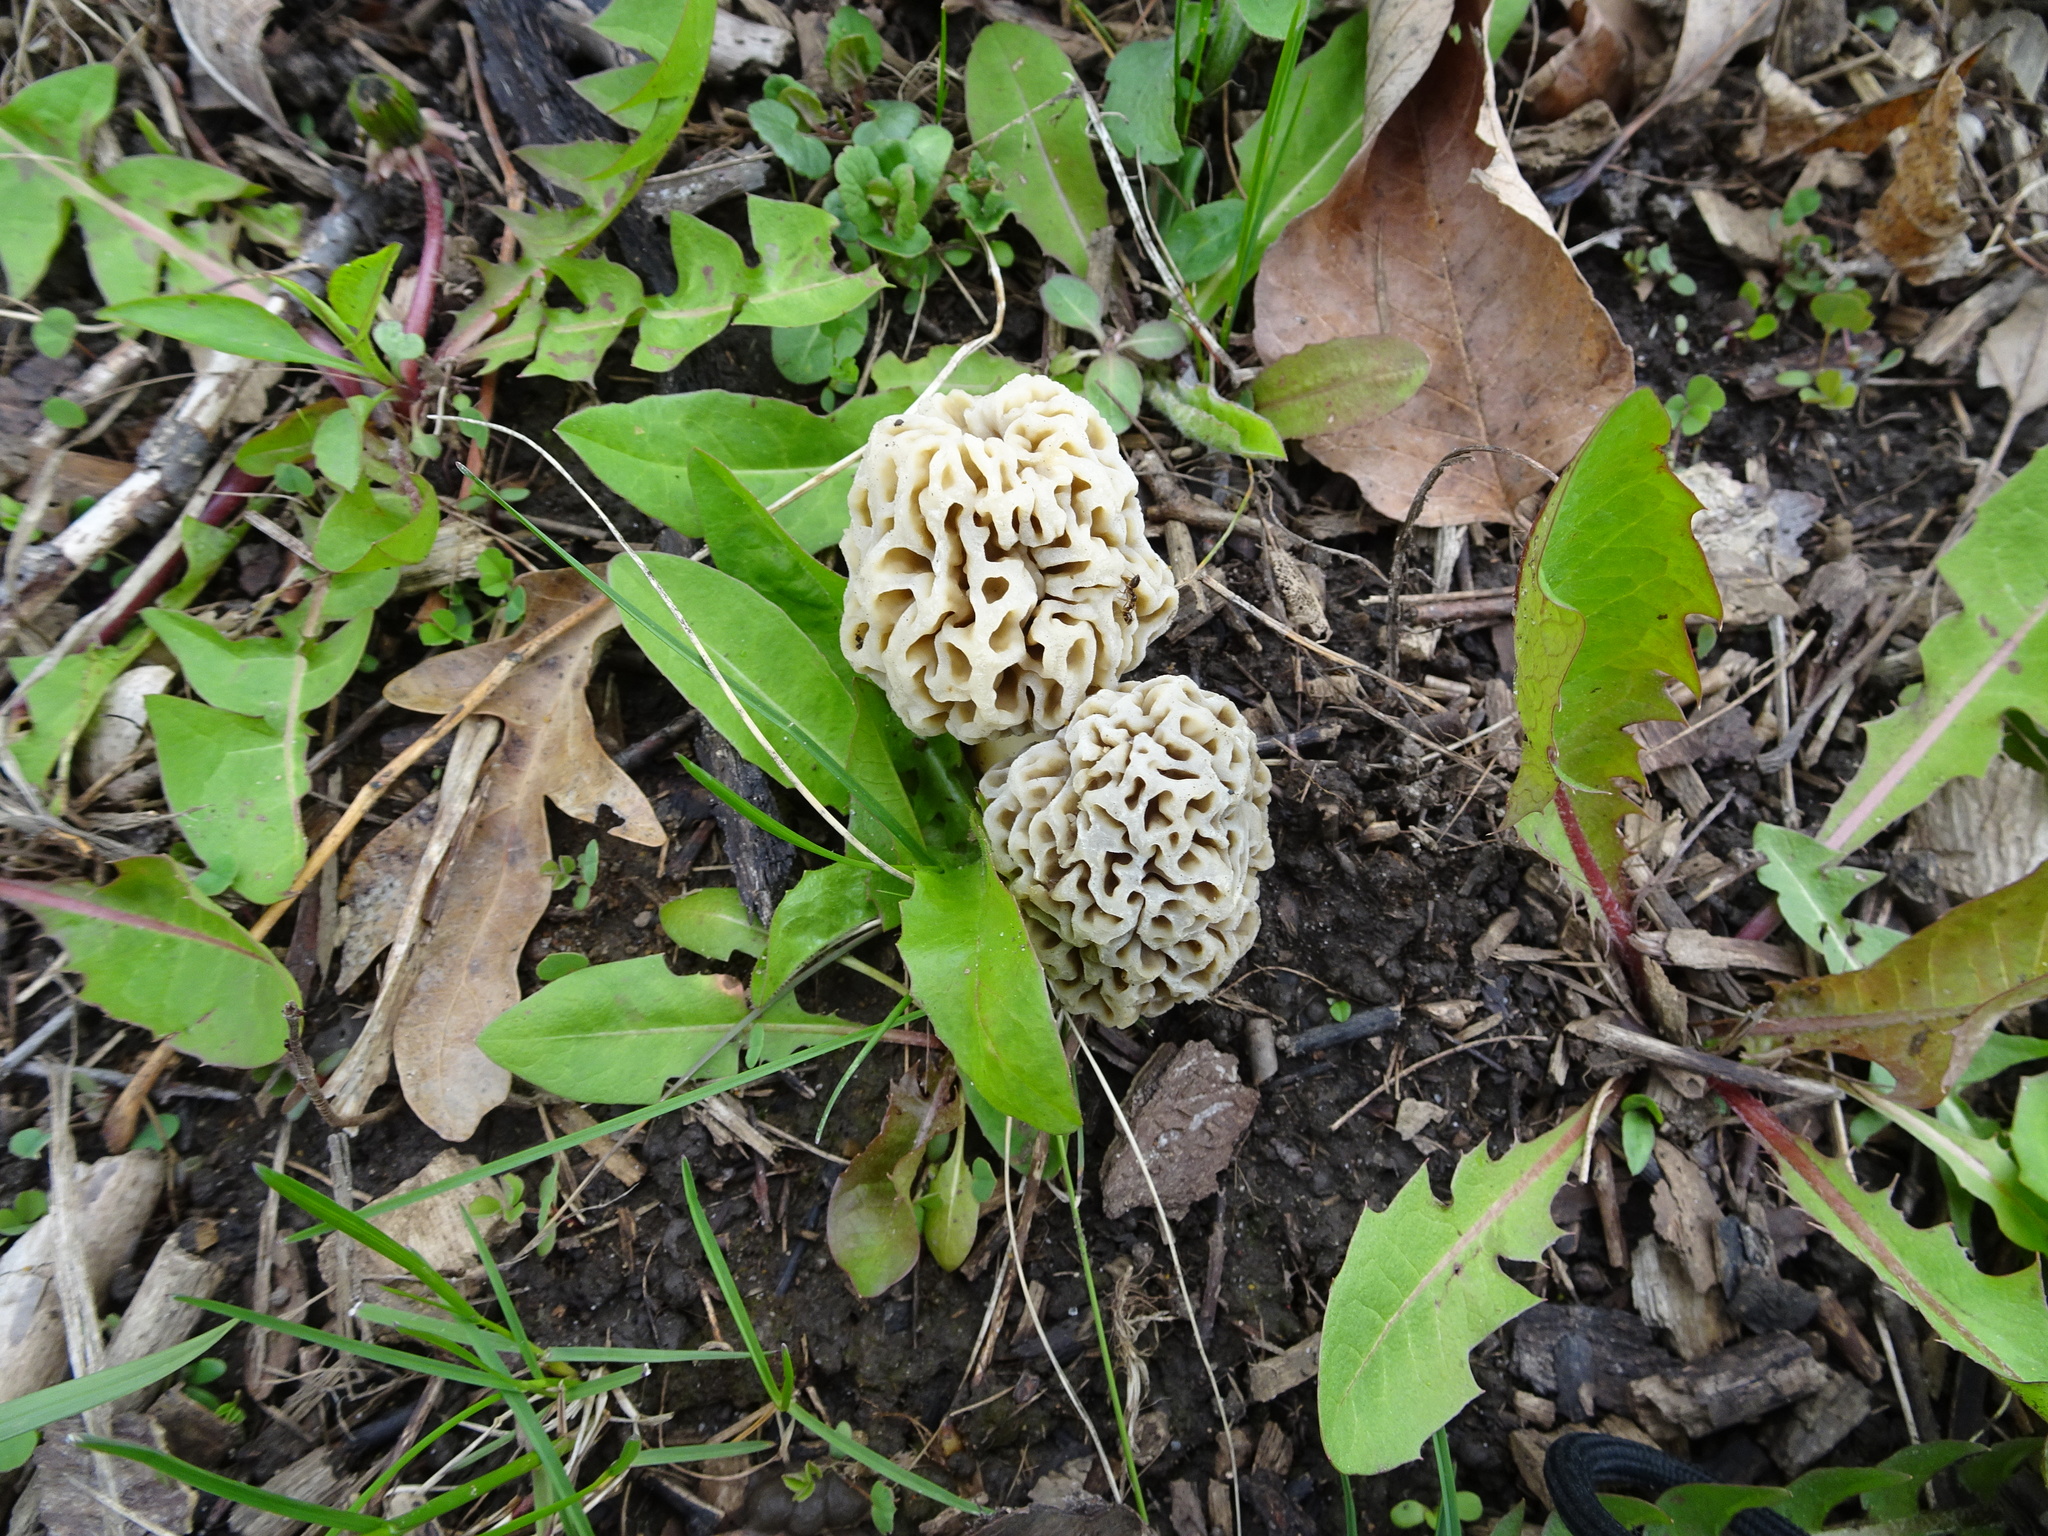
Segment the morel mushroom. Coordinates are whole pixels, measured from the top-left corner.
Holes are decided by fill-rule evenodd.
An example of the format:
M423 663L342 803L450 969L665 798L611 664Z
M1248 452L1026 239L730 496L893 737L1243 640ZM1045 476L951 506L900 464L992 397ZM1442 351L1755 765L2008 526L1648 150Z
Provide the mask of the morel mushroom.
M1041 376L1021 376L985 397L956 391L876 424L850 494L851 524L840 545L849 572L840 638L850 664L883 687L895 712L918 734L975 742L1022 730L1054 731L1070 719L1085 697L1137 666L1176 608L1171 569L1146 543L1135 481L1103 416L1081 396Z
M1058 734L989 771L980 782L994 863L1016 895L1056 999L1066 1008L1120 1028L1218 988L1259 932L1258 875L1274 863L1267 821L1271 777L1256 755L1255 735L1233 703L1174 675L1107 688L1090 696Z

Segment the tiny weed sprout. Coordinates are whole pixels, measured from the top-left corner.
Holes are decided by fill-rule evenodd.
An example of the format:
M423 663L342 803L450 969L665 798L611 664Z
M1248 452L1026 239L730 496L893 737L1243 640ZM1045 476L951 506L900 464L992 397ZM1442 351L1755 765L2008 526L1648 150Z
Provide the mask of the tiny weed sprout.
M1675 429L1686 437L1697 436L1709 425L1714 415L1726 405L1725 391L1717 381L1705 375L1694 375L1688 381L1684 392L1666 399L1665 408Z
M588 906L598 871L601 854L599 841L592 838L581 854L573 858L567 855L545 862L541 868L550 876L552 889L561 890L572 885L576 888L571 902L573 910L582 911Z
M1630 1094L1623 1099L1619 1107L1622 1119L1622 1141L1625 1162L1632 1176L1640 1175L1647 1165L1655 1147L1657 1129L1664 1123L1664 1111L1656 1101L1643 1094Z
M1753 312L1753 318L1745 324L1738 323L1733 333L1752 341L1766 339L1775 334L1780 326L1779 316L1767 311L1768 298L1755 281L1745 280L1739 291L1740 301Z
M1332 1020L1338 1023L1346 1022L1351 1016L1353 1009L1352 1003L1347 999L1336 997L1326 997L1326 1008Z
M1638 298L1646 300L1660 283L1681 297L1692 297L1697 291L1697 281L1676 267L1668 242L1661 242L1653 246L1633 248L1623 253L1624 267L1634 281Z

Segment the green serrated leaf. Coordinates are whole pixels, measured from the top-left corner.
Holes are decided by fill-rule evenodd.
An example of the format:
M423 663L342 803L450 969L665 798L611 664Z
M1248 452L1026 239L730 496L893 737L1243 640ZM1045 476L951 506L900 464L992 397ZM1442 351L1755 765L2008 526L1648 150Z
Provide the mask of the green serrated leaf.
M1311 344L1272 363L1260 373L1253 386L1253 401L1283 438L1301 438L1344 430L1390 413L1418 391L1430 372L1427 354L1414 342L1393 335L1335 339Z
M2023 1270L1991 1277L1977 1269L1959 1247L1952 1229L1945 1225L1924 1229L1911 1227L1891 1203L1888 1190L1865 1191L1846 1161L1824 1156L1810 1143L1795 1135L1745 1091L1722 1084L1721 1096L1775 1154L1788 1192L1831 1236L1916 1308L1941 1339L2007 1381L2023 1385L2048 1382L2048 1308L2044 1308L2038 1259Z
M1019 23L999 22L984 26L974 39L966 69L966 99L969 130L1019 219L1046 251L1078 276L1087 276L1087 241L1092 234L1110 223L1106 192L1094 162L1084 106L1066 95L1075 84L1072 65L1049 38Z
M582 382L592 378L608 347L641 315L644 291L640 278L628 268L607 260L564 258L544 263L548 272L570 289L582 306L581 310L547 309L533 358L521 376L547 376Z
M255 1067L279 1058L285 1045L285 1006L300 1003L299 989L282 964L218 907L195 889L185 871L167 857L147 856L117 862L117 879L102 888L68 882L47 885L0 880L0 898L32 910L69 953L71 966L87 978L79 996L116 1018L176 1038L181 1049L203 1060L224 1066Z
M164 792L188 844L211 872L228 874L235 889L250 901L267 904L282 896L304 861L307 852L297 806L308 785L305 769L305 731L300 721L276 724L160 693L146 699L146 711L158 748Z
M1719 620L1720 599L1690 525L1700 503L1673 474L1663 451L1672 427L1655 393L1643 388L1610 410L1553 490L1529 537L1518 592L1515 624L1517 704L1525 736L1522 767L1510 792L1505 818L1581 886L1615 885L1624 852L1615 826L1632 805L1612 787L1617 779L1643 780L1636 743L1623 728L1646 721L1682 718L1662 688L1666 677L1697 684L1697 664L1684 627L1688 613Z
M1536 1296L1501 1272L1499 1260L1535 1261L1562 1230L1550 1218L1550 1202L1565 1180L1588 1129L1583 1109L1545 1136L1513 1148L1496 1163L1479 1148L1462 1158L1453 1176L1451 1204L1440 1205L1430 1192L1427 1171L1419 1168L1382 1214L1363 1210L1339 1274L1330 1289L1321 1354L1318 1400L1325 1450L1339 1471L1362 1476L1382 1472L1412 1460L1430 1434L1479 1393L1467 1357L1486 1336L1537 1302Z
M2048 456L2040 453L1982 505L1973 528L1935 564L1963 608L1936 623L1919 645L1926 680L1903 695L1900 709L1866 727L1867 752L1857 773L1836 802L1818 836L1836 854L1862 846L1953 778L1981 775L1999 749L2005 712L2018 711L2048 727L2048 563L2040 555L2048 545Z
M370 633L372 615L361 612L331 637L301 650L297 640L288 637L229 640L212 626L189 616L151 609L141 618L172 652L194 690L216 708L266 719L280 727L288 707L302 714L329 701L354 675Z
M1841 1052L1881 1064L1896 1079L1892 1097L1905 1104L1929 1109L1962 1085L1970 1064L2001 1018L2048 994L2048 865L2018 882L1954 908L1911 938L1884 928L1894 947L1840 974L1782 985L1753 1033L1796 1040L1799 1049ZM1810 899L1804 886L1786 883L1778 899L1788 918ZM1877 871L1839 870L1829 877L1858 876L1857 887L1880 878ZM1769 842L1774 869L1790 833Z
M1780 912L1802 940L1821 955L1831 972L1853 971L1878 960L1905 937L1896 930L1846 917L1846 909L1859 893L1883 879L1883 872L1839 865L1840 855L1811 837L1760 821L1753 831L1755 845L1768 859L1757 871L1759 881L1777 895Z
M748 196L749 227L761 264L744 275L744 301L736 323L780 327L820 324L852 312L886 284L879 272L872 269L858 273L843 273L834 266L831 240L837 221L826 210L791 201Z
M383 296L400 251L400 245L392 243L368 255L354 259L336 268L329 279L326 294L327 301L337 315L357 333L366 331L374 319L378 303Z

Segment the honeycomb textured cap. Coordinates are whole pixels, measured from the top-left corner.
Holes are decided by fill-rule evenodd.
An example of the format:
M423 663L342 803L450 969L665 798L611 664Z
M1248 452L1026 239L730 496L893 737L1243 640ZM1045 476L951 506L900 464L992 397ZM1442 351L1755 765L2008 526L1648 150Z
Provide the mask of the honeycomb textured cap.
M957 390L875 425L850 494L851 523L840 545L849 575L841 626L841 645L851 665L883 687L895 711L915 732L975 742L1024 729L1057 730L1087 697L1137 666L1177 606L1171 570L1145 541L1137 484L1104 417L1082 397L1044 377L1026 375L980 398Z
M1120 1028L1217 989L1253 943L1259 928L1258 875L1274 863L1267 818L1271 776L1256 754L1255 736L1235 705L1177 675L1096 691L1059 732L983 776L984 821L996 865L1017 897L1056 999L1069 1010Z

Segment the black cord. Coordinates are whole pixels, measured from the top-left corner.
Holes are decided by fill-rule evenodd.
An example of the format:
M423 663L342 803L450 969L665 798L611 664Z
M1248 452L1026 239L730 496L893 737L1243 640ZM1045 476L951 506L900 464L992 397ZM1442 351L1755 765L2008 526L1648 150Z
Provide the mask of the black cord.
M1574 1536L1630 1536L1630 1531L1600 1503L1598 1494L1602 1487L1658 1496L1676 1485L1717 1482L1708 1471L1631 1440L1595 1433L1566 1434L1552 1444L1545 1458L1544 1477L1556 1513ZM1733 1536L1803 1536L1800 1527L1770 1509L1752 1509L1739 1512L1725 1528Z

